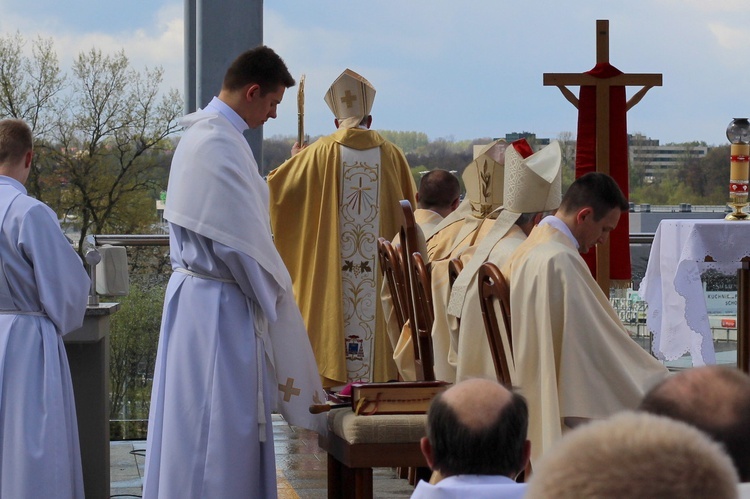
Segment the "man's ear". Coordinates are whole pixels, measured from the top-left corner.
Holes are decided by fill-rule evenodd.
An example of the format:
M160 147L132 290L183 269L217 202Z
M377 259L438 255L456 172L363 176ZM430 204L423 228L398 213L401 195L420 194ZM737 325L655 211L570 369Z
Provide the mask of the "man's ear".
M26 153L24 160L24 168L28 168L30 167L33 156L33 152L34 151L30 150Z
M429 468L432 469L433 463L434 462L431 444L430 443L428 437L422 437L420 441L420 448Z
M576 221L578 224L583 223L586 218L592 216L593 216L593 209L590 207L584 207L579 210L576 214Z
M460 203L460 197L456 197L452 203L451 204L451 211L455 211L458 207Z
M522 466L520 471L526 469L530 459L531 442L527 439L524 444L522 451L522 460L521 462Z
M260 97L260 93L261 89L259 84L252 84L247 87L245 94L245 99L249 102L256 98Z

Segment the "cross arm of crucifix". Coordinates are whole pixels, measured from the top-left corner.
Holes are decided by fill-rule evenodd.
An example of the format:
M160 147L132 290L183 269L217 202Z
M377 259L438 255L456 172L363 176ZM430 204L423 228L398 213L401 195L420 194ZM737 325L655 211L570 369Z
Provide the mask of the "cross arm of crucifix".
M629 110L639 102L652 87L662 85L662 74L622 74L609 78L598 78L584 73L556 74L547 73L543 75L543 84L546 86L556 86L567 100L578 109L579 100L575 95L568 87L569 85L580 86L606 86L610 87L615 86L627 86L642 85L642 88L627 101L625 110Z

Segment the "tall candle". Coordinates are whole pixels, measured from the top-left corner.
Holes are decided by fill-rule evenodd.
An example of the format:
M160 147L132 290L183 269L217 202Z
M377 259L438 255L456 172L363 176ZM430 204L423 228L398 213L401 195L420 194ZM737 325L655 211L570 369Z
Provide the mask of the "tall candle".
M748 186L750 175L750 144L731 144L730 182L730 196L747 198L748 194Z

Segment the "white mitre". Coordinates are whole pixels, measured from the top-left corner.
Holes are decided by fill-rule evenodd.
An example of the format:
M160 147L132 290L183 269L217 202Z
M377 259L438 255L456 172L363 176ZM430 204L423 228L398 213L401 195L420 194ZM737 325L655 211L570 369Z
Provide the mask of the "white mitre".
M326 93L324 99L334 116L339 122L339 128L356 128L366 116L370 115L376 91L372 85L363 77L350 69L346 69L334 82Z
M505 149L504 209L518 213L534 213L558 209L562 198L561 187L562 180L561 175L562 155L559 143L555 140L537 152L525 157L531 150L525 142L517 141Z
M532 154L532 150L524 138L510 144L505 150L505 159L504 163L505 177L503 201L504 205L491 228L478 245L473 256L465 266L453 284L447 308L448 314L457 317L461 317L469 286L476 286L476 276L480 267L488 258L495 245L507 234L523 213L535 213L557 209L561 201L561 149L556 141L537 152Z
M503 204L504 168L504 160L507 143L500 139L489 144L482 149L474 160L467 166L462 175L466 193L466 198L470 201L473 217L484 218Z

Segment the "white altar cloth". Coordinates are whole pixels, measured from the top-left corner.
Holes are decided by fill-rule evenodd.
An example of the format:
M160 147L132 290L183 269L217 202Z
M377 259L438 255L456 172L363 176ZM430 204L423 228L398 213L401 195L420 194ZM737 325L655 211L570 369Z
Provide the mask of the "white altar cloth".
M740 260L750 255L750 222L717 220L673 220L665 219L660 222L653 241L645 275L639 290L640 295L648 303L647 326L654 333L653 352L659 359L668 361L677 359L686 353L690 353L694 366L712 364L716 361L701 275L706 269L714 269L725 274L734 274L740 266Z

